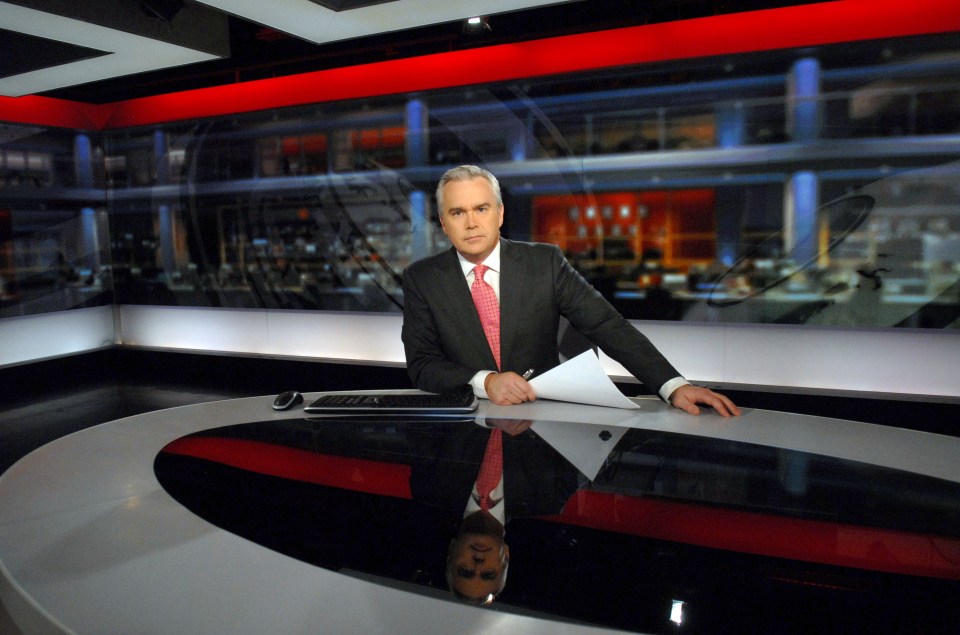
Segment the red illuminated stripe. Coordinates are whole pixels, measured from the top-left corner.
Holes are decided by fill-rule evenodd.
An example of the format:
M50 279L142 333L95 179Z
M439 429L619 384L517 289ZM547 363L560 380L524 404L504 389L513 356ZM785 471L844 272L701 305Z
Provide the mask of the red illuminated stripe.
M55 100L36 102L39 107L18 105L19 100L44 98L0 98L0 119L58 127L112 129L300 105L508 80L637 64L838 43L960 31L960 11L955 0L842 0L724 15L480 48L167 94L96 106Z
M114 106L103 106L37 96L9 97L0 96L0 120L30 125L61 127L77 130L103 130Z
M582 490L572 496L561 514L548 519L569 524L730 551L900 574L960 580L960 540L885 529L848 525L746 512Z
M188 437L176 440L165 447L162 452L204 459L261 474L309 483L375 494L410 499L411 495L409 484L411 472L409 466L328 455L255 441L239 439Z

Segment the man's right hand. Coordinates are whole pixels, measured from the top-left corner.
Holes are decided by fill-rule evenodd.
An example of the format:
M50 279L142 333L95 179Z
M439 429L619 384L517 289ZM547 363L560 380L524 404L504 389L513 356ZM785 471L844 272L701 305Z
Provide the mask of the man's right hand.
M497 405L511 405L536 400L536 394L532 387L523 377L513 372L492 373L485 378L484 388L490 401Z

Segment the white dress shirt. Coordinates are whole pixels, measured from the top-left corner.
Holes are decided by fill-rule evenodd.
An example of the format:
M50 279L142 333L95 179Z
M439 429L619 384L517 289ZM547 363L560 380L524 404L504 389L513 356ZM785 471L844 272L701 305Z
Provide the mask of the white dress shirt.
M493 503L487 511L503 525L506 523L505 513L504 484L503 474L501 472L501 477L497 485L490 493L490 498ZM464 518L481 509L479 502L479 495L476 488L476 483L475 483L463 514Z

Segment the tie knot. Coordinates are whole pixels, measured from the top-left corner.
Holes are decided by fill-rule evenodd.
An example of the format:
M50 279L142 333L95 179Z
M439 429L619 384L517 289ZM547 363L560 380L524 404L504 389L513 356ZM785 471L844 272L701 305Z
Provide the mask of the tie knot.
M474 267L474 274L476 280L483 280L484 274L489 268L488 266L481 264Z

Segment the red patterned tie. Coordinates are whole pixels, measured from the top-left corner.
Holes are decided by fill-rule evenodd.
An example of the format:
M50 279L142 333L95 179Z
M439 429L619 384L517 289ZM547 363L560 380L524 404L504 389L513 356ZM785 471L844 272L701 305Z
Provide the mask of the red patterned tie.
M484 274L490 268L484 265L477 265L473 270L475 278L471 288L472 297L477 309L483 329L499 370L501 361L500 350L500 318L498 302L494 290L483 278Z
M477 479L476 486L479 499L478 503L481 509L487 510L491 507L490 494L501 479L503 467L502 438L502 432L498 427L491 431Z

